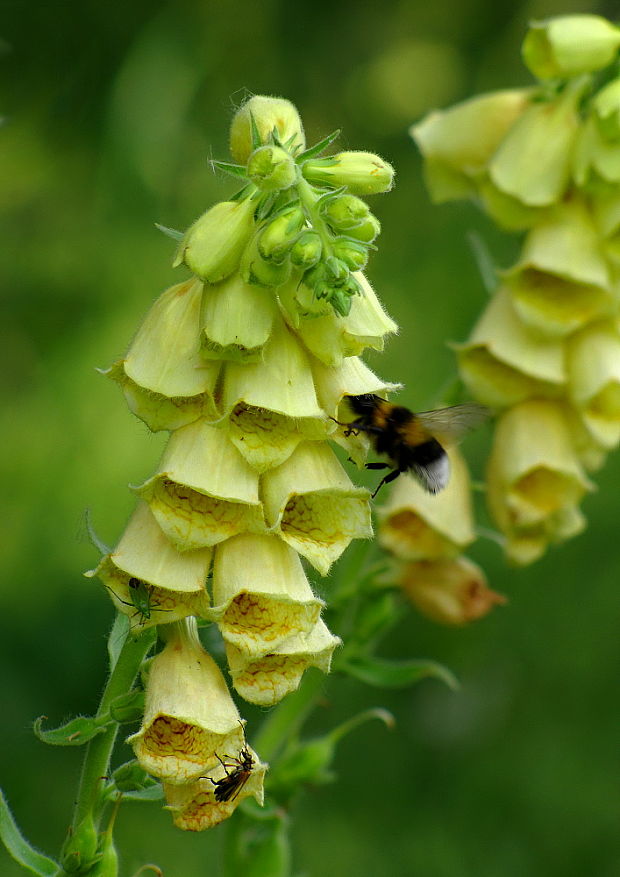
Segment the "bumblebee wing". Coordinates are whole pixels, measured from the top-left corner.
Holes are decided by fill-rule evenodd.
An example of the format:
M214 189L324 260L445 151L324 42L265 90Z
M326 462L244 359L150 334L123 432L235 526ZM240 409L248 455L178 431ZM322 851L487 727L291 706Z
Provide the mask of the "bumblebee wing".
M458 405L424 412L416 414L421 424L434 436L449 443L457 442L465 434L480 425L490 414L489 409L479 403L466 403Z

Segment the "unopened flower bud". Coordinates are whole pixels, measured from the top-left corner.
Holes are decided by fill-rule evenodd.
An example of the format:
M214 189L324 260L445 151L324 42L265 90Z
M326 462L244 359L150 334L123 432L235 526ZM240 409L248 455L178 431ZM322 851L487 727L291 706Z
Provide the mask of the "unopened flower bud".
M230 134L230 149L234 160L245 165L256 146L253 142L252 130L254 126L261 145L269 143L274 132L279 140L293 154L305 148L305 140L302 123L296 108L290 101L280 98L257 95L249 99L236 113L231 125Z
M373 214L369 214L365 220L355 227L348 230L347 235L365 243L372 243L381 231L381 225L379 221Z
M363 270L368 260L368 249L361 242L339 239L335 241L333 248L335 256L344 263L352 271Z
M263 192L273 192L289 188L295 181L297 177L297 168L293 159L290 154L280 147L272 145L265 145L255 150L250 156L247 166L247 177Z
M404 591L421 613L433 620L442 624L457 626L476 620L486 615L494 606L506 603L506 598L488 588L485 576L480 567L464 556L451 559L424 560L406 564L402 569L401 582Z
M333 229L340 232L349 232L364 223L370 214L369 206L362 200L352 195L345 194L326 200L321 206L321 212L324 218Z
M346 187L353 195L370 195L389 191L393 185L394 171L392 167L377 155L368 152L348 151L324 158L312 159L304 163L302 167L303 176L311 182L321 186Z
M210 283L216 283L224 279L237 268L241 255L253 229L255 203L248 198L241 201L220 202L208 210L189 228L181 242L174 264L174 268L183 263L197 276Z
M589 14L577 14L552 18L538 22L532 22L523 44L522 51L523 59L527 67L540 79L567 78L601 69L612 62L620 45L620 30L602 17Z
M98 844L98 834L91 814L89 814L74 828L70 830L61 852L61 864L65 871L70 874L86 872L96 856Z
M319 236L315 231L305 231L297 238L290 251L290 259L292 264L301 268L309 268L313 266L320 260L322 252L322 243Z
M261 231L258 237L258 249L263 258L279 262L284 258L304 225L305 219L303 211L297 207L292 207L269 221Z
M251 240L242 255L239 270L240 275L245 283L262 287L278 287L285 283L289 278L291 271L290 261L285 258L280 261L265 258L261 253L259 244L262 232L258 232Z

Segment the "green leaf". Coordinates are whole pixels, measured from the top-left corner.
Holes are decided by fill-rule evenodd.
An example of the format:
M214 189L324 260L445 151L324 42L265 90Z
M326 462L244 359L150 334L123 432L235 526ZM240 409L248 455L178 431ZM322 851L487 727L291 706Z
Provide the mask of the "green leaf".
M245 178L247 175L247 170L245 166L218 160L212 160L211 164L213 168L217 168L234 177L238 177Z
M130 622L128 616L123 613L117 612L116 616L108 637L107 646L110 665L110 673L114 669L121 651L123 647L130 628Z
M136 790L131 792L123 793L123 800L142 802L156 801L164 799L163 787L161 783L153 781L153 785L140 790Z
M395 661L371 656L356 656L347 659L337 666L339 670L369 685L386 688L397 688L406 687L427 678L435 678L444 682L449 688L456 690L459 686L457 679L448 668L434 661L424 660Z
M341 128L336 130L311 147L306 150L296 157L296 162L299 163L314 157L324 151L333 141L337 139L341 132Z
M51 859L35 850L22 835L14 820L2 791L0 789L0 837L9 853L23 868L41 877L54 877L59 871L59 865Z
M158 223L155 223L156 228L162 232L162 233L176 241L179 242L184 238L184 232L168 227Z
M42 722L46 717L41 716L33 722L33 730L36 737L43 742L50 745L65 746L77 746L84 745L97 735L104 731L108 722L86 717L78 717L55 729L46 730L42 729Z

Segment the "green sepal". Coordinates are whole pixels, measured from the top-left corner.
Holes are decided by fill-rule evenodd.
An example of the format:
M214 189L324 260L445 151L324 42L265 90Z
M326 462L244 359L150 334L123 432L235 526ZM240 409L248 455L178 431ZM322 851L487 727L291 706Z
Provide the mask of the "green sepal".
M34 849L21 833L13 817L3 793L0 789L0 837L8 852L17 863L30 872L41 877L55 877L59 871L59 865L53 860Z
M109 712L109 718L120 724L135 722L141 720L144 710L145 694L143 690L139 689L134 689L114 699L110 705Z
M165 235L179 243L182 240L185 232L171 228L155 222L155 227Z
M456 690L459 686L458 680L450 670L437 662L426 660L395 661L371 656L356 655L345 659L338 663L338 670L366 684L383 688L403 688L427 678L435 678L441 680L452 690Z
M252 151L253 151L263 145L262 142L259 130L252 112L250 112L250 121L252 144Z
M311 147L306 150L296 157L296 162L299 163L312 158L318 155L331 145L339 136L341 132L341 128L336 130Z
M316 209L321 209L332 200L336 199L348 191L345 186L335 189L331 189L325 192L319 197L315 203Z
M253 183L249 183L239 190L228 199L231 201L237 201L245 199L247 197L251 197L257 192L256 188Z
M42 722L46 717L41 716L33 722L33 732L37 738L48 745L63 746L80 746L87 743L96 736L104 731L111 720L108 716L98 719L90 717L76 717L58 728L47 730L42 729Z
M111 787L114 793L118 792L122 793L124 799L136 801L148 801L159 800L163 798L163 787L160 783L143 770L136 760L132 760L118 767L112 775Z
M91 867L98 859L97 852L99 839L92 815L90 813L74 828L70 829L61 851L61 864L65 871L71 874L89 873Z
M84 521L89 539L92 545L98 549L102 555L111 553L111 547L105 544L97 534L92 523L90 510L88 507L84 512Z
M212 167L220 170L231 176L239 178L247 178L246 167L233 163L217 160L212 160L211 163Z

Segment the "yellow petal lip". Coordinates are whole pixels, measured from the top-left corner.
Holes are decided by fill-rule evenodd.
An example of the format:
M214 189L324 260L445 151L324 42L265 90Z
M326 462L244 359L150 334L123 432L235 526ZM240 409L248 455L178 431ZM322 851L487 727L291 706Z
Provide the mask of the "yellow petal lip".
M475 539L469 475L465 461L458 448L448 448L451 469L451 476L445 489L436 495L432 495L423 489L415 479L406 474L400 476L393 485L386 502L379 510L379 540L381 545L401 559L410 561L455 556Z
M288 460L276 469L270 471L263 476L261 486L267 524L273 532L313 564L322 575L326 575L331 565L342 553L354 538L369 538L372 534L368 491L354 486L331 450L326 444L307 442L300 444Z
M214 545L246 529L263 531L264 527L262 508L258 494L258 477L229 440L225 432L203 421L198 421L174 432L170 439L157 473L135 491L147 501L161 528L180 551Z
M190 615L202 615L211 605L205 585L211 561L211 550L179 553L166 538L146 504L139 503L117 547L110 555L106 555L95 570L88 572L87 576L97 575L104 584L118 609L130 617L132 628L141 630L154 625L171 622ZM128 583L133 577L146 586L146 593L138 603Z
M501 286L491 300L466 343L452 345L456 349L461 377L474 397L493 408L503 408L536 396L560 396L566 381L564 347L560 339L545 337L529 328L517 316L512 304L510 290Z
M215 795L215 782L226 776L224 769L219 763L210 771L206 772L205 776L190 784L184 785L176 785L164 784L164 791L167 803L167 809L172 812L174 824L182 830L201 831L213 827L231 816L238 805L247 797L254 797L258 804L262 806L264 799L264 777L269 765L261 762L252 747L245 747L252 757L254 763L250 774L230 800L217 802ZM224 752L224 761L231 765L235 764L234 760L227 760ZM236 768L228 768L231 772Z
M137 333L125 358L117 362L104 373L121 386L130 409L154 431L165 429L175 429L201 416L213 418L217 415L214 393L220 367L218 362L205 362L200 353L200 313L203 294L203 284L193 279L167 289L152 306Z
M216 621L226 642L235 646L241 654L261 657L276 649L289 639L312 629L318 621L323 602L315 597L305 575L297 553L274 535L252 535L247 533L230 539L217 548L214 561L213 582L213 608L207 613L210 619Z
M222 674L213 660L203 649L198 638L195 622L189 619L184 622L165 626L164 631L168 638L165 648L149 662L147 679L145 711L141 729L129 739L139 762L146 771L169 783L183 784L195 781L218 764L217 754L239 751L244 744L243 726Z
M236 690L246 701L265 707L274 705L289 693L297 689L306 670L314 666L324 673L329 673L333 651L341 642L339 638L332 635L320 619L309 634L301 634L288 640L271 653L255 660L242 654L233 645L227 645L226 651L233 684Z
M568 388L569 396L589 433L597 444L609 449L617 445L620 438L620 335L613 321L592 324L573 336L568 343L567 356L569 380Z
M270 337L277 309L277 305L272 291L245 284L236 272L227 280L215 286L210 286L205 290L201 318L203 335L202 340L202 355L211 359L248 362L261 360L262 350Z

